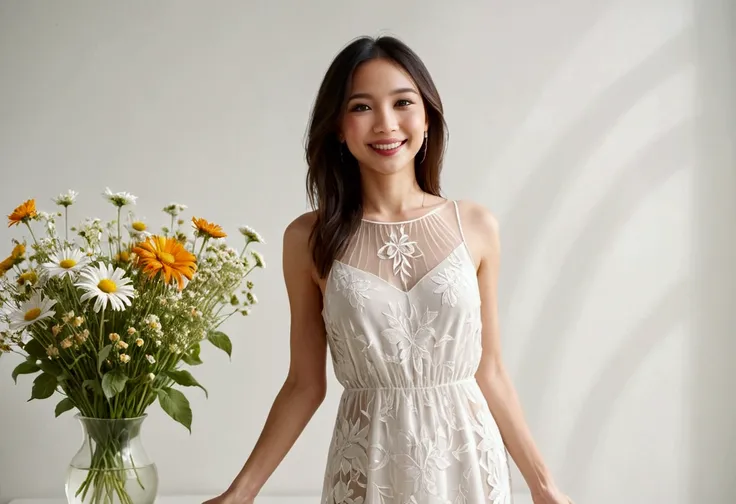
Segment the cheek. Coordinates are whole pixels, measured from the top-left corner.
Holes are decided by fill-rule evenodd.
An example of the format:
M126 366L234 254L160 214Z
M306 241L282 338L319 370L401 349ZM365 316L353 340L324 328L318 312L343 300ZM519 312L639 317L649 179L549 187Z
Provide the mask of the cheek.
M365 134L366 126L366 121L357 116L353 115L348 115L343 119L342 123L342 127L343 133L347 139L354 139L361 136Z
M419 134L423 136L423 132L425 127L425 115L420 112L407 115L404 122L404 128L408 131L410 131L415 134L419 131Z

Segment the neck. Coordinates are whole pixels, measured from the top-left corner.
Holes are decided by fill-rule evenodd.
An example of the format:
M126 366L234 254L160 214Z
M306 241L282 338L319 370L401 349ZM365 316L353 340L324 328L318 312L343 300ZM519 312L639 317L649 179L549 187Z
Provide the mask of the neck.
M362 197L364 213L374 215L401 215L424 206L425 194L416 180L413 168L389 175L367 176L362 177Z

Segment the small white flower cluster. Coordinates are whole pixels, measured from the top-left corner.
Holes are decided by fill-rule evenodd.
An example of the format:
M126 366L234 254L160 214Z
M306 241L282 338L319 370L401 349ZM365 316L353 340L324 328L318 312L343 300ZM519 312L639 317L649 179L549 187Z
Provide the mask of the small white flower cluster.
M44 226L51 240L56 237L56 223L55 221L56 217L60 217L62 214L59 212L54 213L50 213L42 211L39 211L37 215L37 219L44 224Z
M188 207L185 205L173 202L163 208L162 211L174 217L176 217Z
M85 241L87 253L91 255L100 250L101 242L104 230L101 219L97 218L86 218L79 227L71 227L70 229L75 232Z
M259 243L265 243L265 241L260 234L250 227L246 225L238 227L239 232L245 237L248 243L252 242Z
M125 192L120 192L114 193L107 187L103 195L108 201L114 205L119 208L128 205L135 205L137 197L129 193Z
M162 326L160 320L158 316L154 314L150 314L145 317L143 321L144 325L144 330L146 333L154 338L154 340L160 340L163 336Z
M51 200L55 203L60 206L66 207L71 206L74 202L78 194L77 192L72 190L68 190L67 193L63 193L56 197Z

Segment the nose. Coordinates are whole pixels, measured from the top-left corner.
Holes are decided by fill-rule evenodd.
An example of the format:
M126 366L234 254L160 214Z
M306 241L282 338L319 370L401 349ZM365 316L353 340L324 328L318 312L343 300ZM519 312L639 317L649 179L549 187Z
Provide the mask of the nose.
M383 133L387 133L395 131L398 129L398 123L396 115L392 108L378 107L376 109L374 128L373 129L375 134Z

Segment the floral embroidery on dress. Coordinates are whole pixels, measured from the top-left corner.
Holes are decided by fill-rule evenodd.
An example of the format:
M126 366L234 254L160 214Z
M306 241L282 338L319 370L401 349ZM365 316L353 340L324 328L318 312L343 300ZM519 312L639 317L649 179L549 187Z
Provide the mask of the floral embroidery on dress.
M448 257L448 261L453 265L445 268L437 274L431 277L432 281L438 285L433 292L441 295L442 304L453 307L457 304L458 298L458 290L465 285L465 279L459 266L460 264L456 251Z
M365 479L369 465L367 455L369 424L361 428L359 418L354 423L343 418L334 432L333 443L333 454L328 471L329 476L335 481L332 491L335 503L356 504L361 504L365 501L363 496L352 496L356 493L355 485L364 486L359 483Z
M456 305L458 298L458 290L462 281L461 273L455 267L448 267L438 274L433 276L431 280L439 286L433 291L436 294L441 294L442 304L454 307Z
M349 267L341 263L337 262L334 266L334 275L338 290L344 294L353 308L364 308L366 300L371 298L365 293L371 288L371 283L367 280L360 277L351 271Z
M402 448L401 452L395 455L395 460L411 480L412 492L406 502L429 502L426 498L430 496L440 496L440 490L437 484L437 475L453 465L448 458L448 440L441 436L431 435L431 431L423 425L418 433L414 431L402 431L399 435L399 444Z
M410 359L413 366L414 371L420 374L422 373L422 360L431 360L431 354L428 348L428 344L435 333L435 328L431 325L439 313L431 311L427 308L421 316L415 305L410 305L408 312L391 304L391 313L383 313L387 317L390 328L384 329L381 333L389 342L397 347L399 360L403 363Z
M405 287L412 275L411 271L412 265L409 259L414 259L422 256L416 241L411 241L409 237L406 233L403 225L399 227L398 235L393 228L390 233L389 238L377 252L379 258L393 261L393 271L394 275L398 275Z

